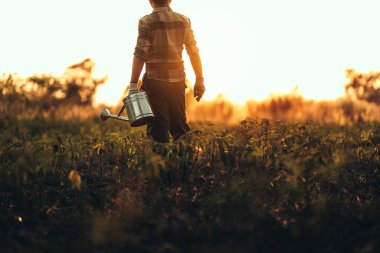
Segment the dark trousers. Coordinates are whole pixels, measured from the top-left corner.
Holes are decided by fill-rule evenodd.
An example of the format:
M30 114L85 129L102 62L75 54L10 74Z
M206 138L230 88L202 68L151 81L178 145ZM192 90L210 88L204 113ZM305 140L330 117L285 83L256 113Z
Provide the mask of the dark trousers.
M147 126L147 135L155 140L155 141L163 143L169 142L169 131L175 141L181 136L191 130L186 121L185 90L186 86L185 81L177 82L167 82L155 80L150 80L144 77L142 87L147 94L155 117Z

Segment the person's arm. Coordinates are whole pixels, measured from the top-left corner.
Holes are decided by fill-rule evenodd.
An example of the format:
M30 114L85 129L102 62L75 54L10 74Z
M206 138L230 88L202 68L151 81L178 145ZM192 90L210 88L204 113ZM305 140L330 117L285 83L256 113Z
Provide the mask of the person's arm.
M131 76L130 83L130 89L133 89L132 88L137 90L137 84L143 68L144 64L147 59L149 55L149 51L151 44L151 35L150 30L147 24L144 23L142 19L140 19L138 27L138 36L133 59ZM133 83L133 87L131 87L132 85Z
M203 71L201 59L199 53L197 54L191 55L189 56L192 67L196 76L196 80L203 79Z
M189 56L194 72L196 76L196 81L194 87L194 96L198 102L202 97L205 91L203 72L201 57L200 58L199 50L197 46L195 38L191 25L190 21L189 20L189 25L186 32L185 43L187 53Z
M137 83L141 74L144 64L144 60L140 58L135 55L133 58L132 69L131 77L130 82L131 83Z

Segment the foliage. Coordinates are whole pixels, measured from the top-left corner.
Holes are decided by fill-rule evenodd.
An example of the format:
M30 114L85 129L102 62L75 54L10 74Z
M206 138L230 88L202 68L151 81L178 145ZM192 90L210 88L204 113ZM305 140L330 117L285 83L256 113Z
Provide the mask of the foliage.
M253 118L257 120L265 118L287 122L308 122L320 124L350 124L366 122L371 123L380 122L379 86L379 73L373 72L367 74L357 73L353 70L347 70L347 77L349 81L346 86L347 96L333 101L316 101L304 99L299 93L297 89L286 95L273 96L263 101L248 101L243 105L238 105L231 102L224 96L220 95L215 99L198 103L193 98L192 84L186 79L186 109L188 121L197 121L234 124L247 117ZM97 116L99 110L93 108L94 96L97 90L98 86L106 82L107 77L97 78L93 77L94 62L90 59L86 59L81 62L68 67L62 75L57 76L50 74L38 74L25 78L15 74L3 74L0 78L0 114L11 116L16 115L21 118L48 117L56 117L63 119L81 118L86 119ZM123 99L128 94L128 86L119 98L120 98L114 111L118 111Z
M380 72L358 73L353 69L349 69L346 71L346 75L349 80L345 87L347 94L355 97L358 99L362 100L379 105L380 105Z
M64 108L68 111L70 107L77 106L91 106L98 86L102 84L106 81L106 77L100 78L93 78L93 71L94 63L91 59L86 59L81 62L68 67L62 76L55 76L51 74L38 74L25 78L20 77L16 74L4 74L0 79L0 98L2 102L0 105L0 112L10 115L21 115L25 117L25 115L51 115L56 113L58 108Z
M166 144L152 143L145 135L144 128L130 128L121 122L77 121L60 121L45 118L30 120L2 118L0 122L0 227L0 252L294 252L375 252L379 251L380 222L379 205L380 183L380 125L326 126L307 124L288 124L266 120L258 121L247 119L234 126L192 123L193 130L177 142Z
M195 103L191 93L188 93L187 115L190 120L195 121L208 121L216 123L226 123L233 124L247 117L258 119L268 118L272 120L278 120L289 123L296 122L309 122L323 125L332 124L338 124L343 125L367 122L380 122L380 105L361 100L358 100L351 97L346 97L331 101L319 101L307 100L298 94L294 94L274 96L263 101L248 101L243 105L236 105L221 96L211 101L205 101L199 104Z

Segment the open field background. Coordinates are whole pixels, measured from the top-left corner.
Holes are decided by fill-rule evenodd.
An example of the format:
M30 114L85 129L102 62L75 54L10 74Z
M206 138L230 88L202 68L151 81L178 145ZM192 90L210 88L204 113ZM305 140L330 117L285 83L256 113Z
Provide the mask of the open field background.
M67 121L45 119L23 120L0 118L0 191L1 197L0 214L0 238L1 252L252 252L377 252L380 233L379 195L380 191L380 129L378 125L363 124L356 126L320 126L312 124L285 124L280 122L247 120L233 126L217 124L191 124L194 130L177 143L154 147L159 154L154 153L143 129L132 129L119 122L103 124L97 120Z
M363 92L335 101L318 102L305 100L296 93L260 102L252 102L240 107L222 99L195 104L188 92L187 107L192 131L177 142L164 145L152 144L146 136L144 127L131 129L125 122L100 122L98 115L99 109L93 105L94 91L105 79L94 79L91 74L91 60L70 67L63 75L58 77L47 74L30 77L4 74L0 82L0 252L9 252L364 252L378 252L380 231L380 136L379 113L376 92ZM365 75L352 73L347 92L358 83L367 84L377 80L372 74Z

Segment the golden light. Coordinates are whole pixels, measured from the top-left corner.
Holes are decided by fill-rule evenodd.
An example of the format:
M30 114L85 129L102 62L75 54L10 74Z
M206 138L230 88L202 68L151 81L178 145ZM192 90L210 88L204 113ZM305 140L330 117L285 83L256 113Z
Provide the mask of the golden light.
M206 1L198 0L188 1L172 0L172 9L190 17L202 57L207 88L205 99L213 99L219 94L223 94L234 103L243 103L249 99L262 100L272 94L289 93L296 85L304 97L314 99L334 99L344 94L345 68L355 68L359 71L380 70L380 52L378 48L380 37L378 30L377 11L380 7L380 2L375 0L361 2L352 0L314 1L291 0L287 1L274 0L262 1L249 0L223 1ZM148 1L80 1L70 0L53 2L48 0L22 1L16 0L4 2L3 7L6 11L0 17L0 23L5 24L2 28L2 45L0 49L0 72L18 72L24 76L36 73L49 72L59 75L70 65L86 58L92 58L97 64L98 76L109 75L107 85L100 88L96 97L98 102L116 104L130 79L132 55L136 39L138 19L151 11ZM184 54L188 79L193 81L194 77L187 55Z

